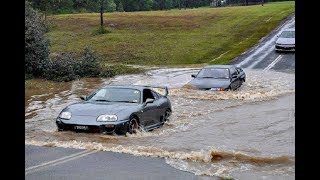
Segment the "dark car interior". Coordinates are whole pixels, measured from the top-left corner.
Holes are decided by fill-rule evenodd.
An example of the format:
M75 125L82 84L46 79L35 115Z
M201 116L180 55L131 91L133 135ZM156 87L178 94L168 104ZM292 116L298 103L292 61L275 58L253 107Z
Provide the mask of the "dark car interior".
M151 90L149 89L144 89L143 92L143 103L147 101L145 100L149 98L150 99L155 99L155 98Z

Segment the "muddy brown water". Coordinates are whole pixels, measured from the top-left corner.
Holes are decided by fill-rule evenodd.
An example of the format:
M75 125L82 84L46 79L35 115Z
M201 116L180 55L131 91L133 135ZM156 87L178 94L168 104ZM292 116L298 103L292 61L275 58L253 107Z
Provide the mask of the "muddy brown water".
M26 99L25 122L25 143L32 145L67 147L83 149L97 149L116 152L127 153L135 155L159 157L165 158L167 163L173 167L181 170L191 172L197 175L205 175L209 177L229 177L237 179L294 179L295 167L295 91L294 87L295 75L272 71L253 70L245 69L247 80L239 90L235 91L221 92L201 91L193 89L185 85L198 70L190 68L177 68L175 69L165 69L151 70L144 74L119 76L110 79L88 78L72 82L68 88L59 92L49 89L47 93L37 94L29 91L30 97ZM173 113L168 122L162 127L149 132L140 132L136 134L124 136L95 134L91 133L56 132L55 119L61 110L69 104L80 101L79 96L87 94L98 88L109 84L163 85L169 86L169 97L172 103Z

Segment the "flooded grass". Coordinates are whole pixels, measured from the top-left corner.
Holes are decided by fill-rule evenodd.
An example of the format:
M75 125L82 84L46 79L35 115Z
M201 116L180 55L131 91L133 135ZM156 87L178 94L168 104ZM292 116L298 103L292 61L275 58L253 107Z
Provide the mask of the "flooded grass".
M27 106L27 104L30 100L33 97L37 97L37 99L41 100L48 99L54 96L54 94L56 94L60 92L68 90L71 88L72 82L60 82L50 81L42 79L31 79L25 81L25 106Z

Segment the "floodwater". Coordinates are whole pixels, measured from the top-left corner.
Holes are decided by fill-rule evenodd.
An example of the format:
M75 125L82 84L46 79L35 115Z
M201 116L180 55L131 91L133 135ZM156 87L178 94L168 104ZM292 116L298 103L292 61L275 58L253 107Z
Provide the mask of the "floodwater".
M215 177L220 177L240 179L294 179L295 164L295 75L272 71L244 69L247 75L247 80L238 91L218 92L200 91L186 85L191 79L191 74L196 74L199 69L185 68L176 68L172 69L162 69L152 70L140 75L131 75L119 76L109 79L101 79L95 78L78 80L71 83L69 87L60 92L32 95L26 100L25 123L25 143L33 145L67 147L83 149L97 149L116 152L127 153L135 155L159 157L165 158L167 163L175 168L210 178ZM124 136L95 134L91 133L56 132L55 119L64 107L80 100L79 96L88 94L97 88L108 84L163 85L169 86L169 97L172 103L173 111L169 121L162 127L149 132L140 132L136 134Z

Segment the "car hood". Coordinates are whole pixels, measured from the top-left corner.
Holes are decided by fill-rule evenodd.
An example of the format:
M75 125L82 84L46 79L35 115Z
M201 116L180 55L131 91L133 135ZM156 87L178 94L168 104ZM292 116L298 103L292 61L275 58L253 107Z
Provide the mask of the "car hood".
M295 38L278 38L276 42L278 44L291 44L289 45L294 44L295 44Z
M196 78L192 80L188 83L196 87L201 89L216 88L228 88L230 84L230 79L223 79L205 78Z
M127 113L125 112L131 113L136 111L142 105L135 103L123 103L103 102L79 102L81 103L76 103L71 105L67 107L64 111L68 111L72 113L72 115L81 116L94 116L96 117L103 114L117 115L121 113Z

